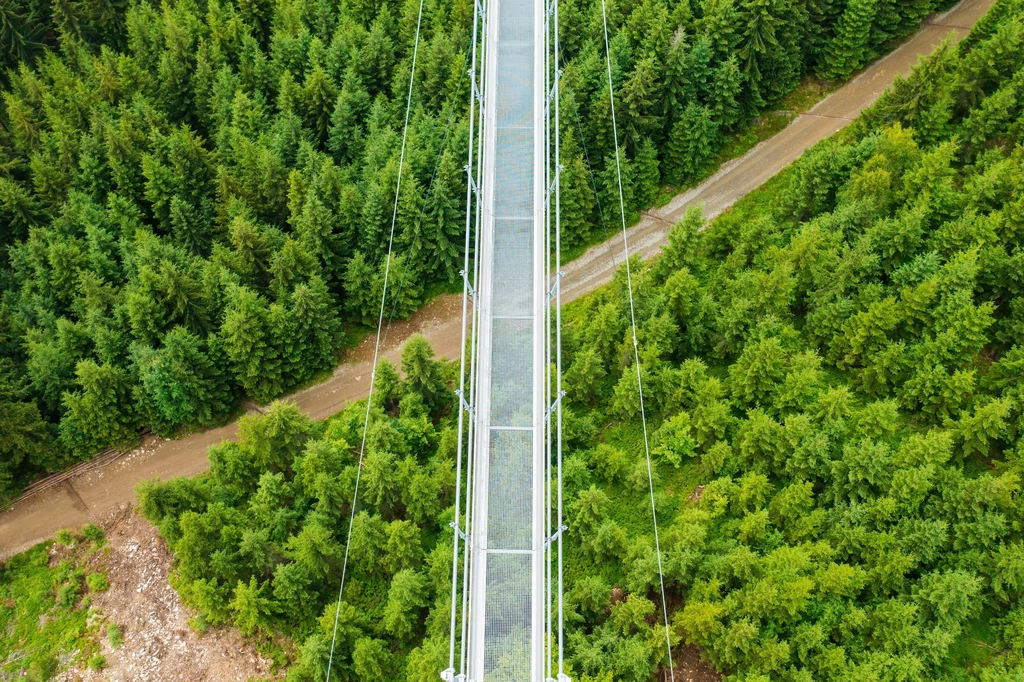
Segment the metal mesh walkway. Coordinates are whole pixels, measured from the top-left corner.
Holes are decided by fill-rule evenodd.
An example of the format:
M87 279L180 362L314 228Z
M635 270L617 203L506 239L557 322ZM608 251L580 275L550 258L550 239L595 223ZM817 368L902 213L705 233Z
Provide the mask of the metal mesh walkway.
M489 0L483 134L482 208L479 293L478 434L473 445L475 462L471 585L469 601L468 679L478 682L525 682L543 679L544 584L543 575L545 437L543 423L546 406L544 391L546 298L544 268L544 69L543 0Z

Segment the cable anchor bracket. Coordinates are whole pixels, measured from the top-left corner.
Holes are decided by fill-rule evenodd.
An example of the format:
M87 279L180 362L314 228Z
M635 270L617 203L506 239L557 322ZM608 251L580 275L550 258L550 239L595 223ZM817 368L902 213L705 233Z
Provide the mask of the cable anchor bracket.
M555 81L547 96L547 102L550 103L554 98L556 94L558 86L558 78L562 73L561 69L555 71L556 76Z
M562 525L556 532L544 541L544 547L546 548L558 540L564 531L568 530L568 526Z
M561 280L565 275L565 271L558 271L555 278L555 282L549 290L548 295L548 301L552 300L558 292L560 285Z
M458 527L454 521L448 523L458 537L462 539L467 546L472 546L472 543L469 537Z
M477 297L477 292L470 283L466 270L462 269L459 272L463 279L466 290L470 297L475 300Z
M479 202L479 187L476 182L473 176L470 165L466 164L464 167L464 171L466 172L469 185L472 192Z
M453 392L459 397L462 408L469 414L471 419L475 419L475 414L473 409L466 400L463 393L462 389L458 389Z
M544 420L546 424L549 421L552 414L558 407L562 399L567 393L563 390L559 392L557 397L550 407L547 409Z
M547 190L547 200L549 201L551 197L559 183L560 179L560 175L564 168L564 164L558 164L555 168L554 178L551 183Z

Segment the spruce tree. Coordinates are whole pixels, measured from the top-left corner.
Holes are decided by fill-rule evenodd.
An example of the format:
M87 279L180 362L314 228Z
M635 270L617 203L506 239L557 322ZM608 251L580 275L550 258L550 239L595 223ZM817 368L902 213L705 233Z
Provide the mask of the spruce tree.
M336 87L322 67L317 64L307 77L303 89L303 93L307 125L314 133L318 141L322 144L327 142L332 123L332 118L337 102L337 91Z
M693 89L687 69L687 59L688 45L684 31L679 29L671 41L664 61L664 81L661 89L662 95L662 114L664 130L666 135L688 102L692 101Z
M374 289L375 269L368 263L362 252L357 251L349 261L345 271L344 286L346 297L344 303L345 310L358 321L367 326L375 323L376 308L379 304L379 293L374 298Z
M577 140L575 129L567 129L561 138L561 159L563 167L560 178L560 192L562 244L573 245L584 242L597 221L595 208L596 202L590 175Z
M133 354L142 390L158 411L161 418L171 426L202 426L212 424L229 412L233 403L230 383L224 366L219 363L220 358L210 356L202 340L187 329L179 326L171 330L164 338L162 347L156 350L146 347L137 347Z
M129 380L125 371L107 364L99 365L89 359L78 363L76 371L77 390L65 393L62 400L65 412L60 424L60 436L63 443L79 457L84 458L105 447L130 444L137 436L137 424L132 402Z
M739 98L743 84L743 78L736 58L733 56L721 63L716 70L713 78L711 104L714 117L720 130L729 131L739 122L741 115L741 109Z
M402 350L401 363L402 371L406 374L405 385L406 389L417 392L432 410L437 410L447 398L447 389L443 377L441 364L434 360L434 350L422 335L416 334L407 341Z
M657 92L661 85L657 81L657 65L654 57L648 56L638 62L622 87L621 96L622 117L626 124L624 130L620 130L620 137L626 144L631 153L638 153L642 140L654 134L658 123L656 113Z
M837 23L836 34L826 47L824 61L820 71L823 76L830 79L838 79L845 78L865 64L870 54L869 38L878 0L851 0Z
M446 148L439 161L436 175L429 189L429 195L426 200L423 233L420 243L411 245L407 260L423 269L434 279L454 281L461 266L464 245L462 237L465 229L465 174L451 150Z
M327 142L327 146L338 163L347 164L355 161L362 147L362 124L370 104L369 96L356 70L350 66L346 71L341 91L336 99L330 121L330 127Z
M220 333L224 349L235 379L250 396L261 402L266 402L281 391L283 387L280 360L273 338L269 309L265 301L256 292L244 287L234 287L228 294L228 303Z
M766 104L764 95L769 86L764 80L766 72L770 71L771 66L770 61L780 44L776 35L779 24L774 0L751 0L746 6L742 15L743 39L738 55L742 60L742 71L748 80L749 88L747 92L749 110L758 110Z
M641 145L634 160L636 172L636 198L638 207L642 210L650 208L654 203L660 189L660 175L657 151L653 142L649 139L645 139Z
M691 104L686 109L672 130L669 140L667 153L664 160L665 176L667 181L679 185L695 177L715 152L717 145L717 123L713 118L711 112L707 107Z
M320 370L331 368L335 363L337 350L341 340L341 325L334 302L321 277L313 276L306 285L297 286L292 295L291 305L296 327L296 333L302 344L301 365L308 375Z
M605 167L600 176L601 203L605 214L605 220L615 229L623 218L621 209L625 211L624 218L627 225L633 224L636 218L636 197L635 168L633 164L627 157L624 149L620 149L618 155L618 168L614 151L605 157ZM621 207L620 204L620 188L621 190Z
M685 68L688 75L690 84L689 101L708 102L714 94L712 87L712 80L714 73L711 63L713 58L713 51L710 38L704 33L696 37L686 55L685 62Z

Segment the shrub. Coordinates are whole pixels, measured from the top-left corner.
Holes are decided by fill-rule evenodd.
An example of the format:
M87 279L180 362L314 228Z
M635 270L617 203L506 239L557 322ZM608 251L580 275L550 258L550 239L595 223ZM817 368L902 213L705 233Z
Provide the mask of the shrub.
M105 539L105 532L102 528L90 522L83 527L82 532L83 537L93 542L98 546L102 545Z
M110 586L107 576L101 572L96 572L87 576L86 583L91 592L105 592Z
M77 601L79 593L79 586L77 582L72 582L62 585L58 590L56 600L57 607L66 608L70 608L74 606Z
M103 669L106 665L105 657L101 654L97 653L90 657L87 662L88 667L92 670L98 671Z
M123 643L123 635L121 630L117 624L112 622L107 624L106 632L108 641L112 649L118 649Z
M67 529L60 529L55 536L55 540L58 545L65 547L71 547L74 543L75 539L72 533Z
M57 671L58 661L54 655L45 655L32 661L28 668L27 673L28 680L32 682L47 682L52 679Z

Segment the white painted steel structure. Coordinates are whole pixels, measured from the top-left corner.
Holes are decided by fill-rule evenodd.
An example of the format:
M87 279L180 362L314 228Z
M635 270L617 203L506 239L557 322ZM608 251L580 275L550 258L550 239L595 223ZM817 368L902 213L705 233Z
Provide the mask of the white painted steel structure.
M475 334L477 338L475 408L476 435L471 444L472 474L468 630L465 638L467 679L478 682L534 682L544 679L545 633L546 446L545 421L548 406L545 393L547 292L546 261L546 117L544 16L547 7L543 0L489 0L486 11L483 116L481 149L479 246Z

